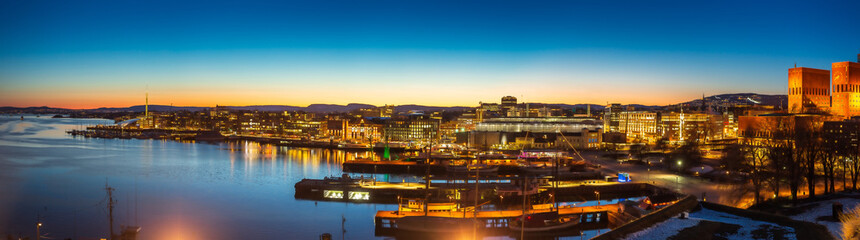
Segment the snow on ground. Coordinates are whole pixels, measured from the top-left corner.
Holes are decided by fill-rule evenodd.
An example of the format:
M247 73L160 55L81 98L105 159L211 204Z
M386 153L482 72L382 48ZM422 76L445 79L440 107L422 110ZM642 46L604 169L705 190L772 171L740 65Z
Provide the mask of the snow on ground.
M793 228L783 226L773 223L753 220L748 218L703 208L699 211L690 213L688 219L672 218L641 231L629 235L624 239L666 239L677 234L683 229L695 226L703 220L738 225L742 227L734 234L726 236L721 236L729 239L753 239L753 231L767 227L771 229L777 228L782 229L786 232L785 239L797 239Z
M687 218L689 219L670 218L670 219L638 232L633 233L626 236L625 240L636 240L643 239L641 240L654 239L666 239L673 236L679 232L683 229L694 226L699 224L700 220Z
M823 221L818 220L819 217L832 215L832 202L839 202L843 204L843 211L847 212L847 211L856 207L860 203L860 199L848 198L840 198L838 199L828 200L807 204L806 205L818 204L818 205L802 213L789 217L795 220L811 222L820 224L826 227L834 237L841 238L842 234L842 226L841 222Z

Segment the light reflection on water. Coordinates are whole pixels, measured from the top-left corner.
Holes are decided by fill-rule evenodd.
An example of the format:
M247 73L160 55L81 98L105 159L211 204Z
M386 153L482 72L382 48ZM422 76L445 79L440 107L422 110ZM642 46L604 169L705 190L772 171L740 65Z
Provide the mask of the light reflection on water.
M94 124L112 124L109 120L83 119L52 119L48 117L26 116L23 121L17 116L0 115L0 194L0 234L21 234L32 237L37 215L44 216L42 230L57 239L72 238L102 238L108 236L104 186L106 179L115 190L115 225L141 225L140 239L314 239L324 232L340 238L342 217L346 219L346 239L374 239L373 217L378 210L396 210L395 205L305 201L294 199L294 184L303 178L318 178L341 175L343 160L358 157L373 157L365 153L347 152L334 150L280 147L252 142L206 143L179 142L163 140L73 138L64 131ZM379 179L394 181L418 181L413 176L378 174Z

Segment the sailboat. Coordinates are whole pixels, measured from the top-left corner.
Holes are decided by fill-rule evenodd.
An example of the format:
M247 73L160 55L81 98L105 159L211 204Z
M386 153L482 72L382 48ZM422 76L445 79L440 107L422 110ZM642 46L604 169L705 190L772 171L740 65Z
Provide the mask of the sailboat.
M579 224L579 216L559 216L557 211L553 211L551 212L537 213L525 215L520 219L513 221L509 224L509 228L514 231L520 231L533 233L536 232L544 232L556 230L561 230L573 227Z
M525 232L534 233L540 233L565 229L573 227L579 224L580 216L560 216L558 212L558 203L555 198L556 193L558 171L559 169L557 157L553 169L555 170L554 175L556 179L554 179L552 199L554 204L554 211L538 213L526 214L525 199L524 196L523 215L517 219L513 221L508 225L511 230L521 232L523 235Z

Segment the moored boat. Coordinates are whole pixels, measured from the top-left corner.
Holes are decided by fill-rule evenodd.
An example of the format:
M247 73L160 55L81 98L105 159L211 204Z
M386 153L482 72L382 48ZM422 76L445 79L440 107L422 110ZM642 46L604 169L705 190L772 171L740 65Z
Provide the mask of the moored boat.
M545 166L534 165L530 165L528 166L520 166L519 169L524 172L529 174L540 175L544 175L553 174L557 169L559 173L571 171L569 166L561 166L557 168L552 166L548 166L544 165Z
M397 229L401 231L406 231L426 233L459 233L471 231L475 220L473 219L459 218L424 216L407 216L396 220Z
M557 212L548 212L542 213L524 215L515 220L510 222L509 228L514 231L519 231L535 233L553 231L561 230L573 227L579 224L579 216L559 216Z
M491 166L482 164L477 164L473 165L469 165L451 166L446 166L446 171L450 173L494 173L498 172L499 166L495 165Z

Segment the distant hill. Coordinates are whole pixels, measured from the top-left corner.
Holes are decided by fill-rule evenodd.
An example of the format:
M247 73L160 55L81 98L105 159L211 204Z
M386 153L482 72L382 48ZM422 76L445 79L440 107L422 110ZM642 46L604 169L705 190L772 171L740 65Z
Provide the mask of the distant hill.
M184 111L200 111L208 108L206 107L178 107L166 105L149 105L149 111L158 112ZM146 105L137 105L129 107L121 108L100 108L87 110L85 111L98 112L141 112L145 111Z
M345 106L344 105L324 104L312 104L304 108L304 111L311 112L325 113L326 112L348 112L360 109L367 108L373 108L377 106L366 104L351 103Z
M64 114L69 113L74 111L74 110L59 108L53 108L45 106L37 107L26 107L22 108L5 106L6 107L0 107L0 112L5 113L29 113L44 114L48 113L57 114Z
M739 105L765 105L772 106L783 109L787 108L788 102L787 95L771 95L751 93L735 93L731 94L722 94L705 97L706 102L712 105L726 105L730 106ZM697 99L682 103L680 104L693 105L701 105L703 99Z
M400 112L406 112L414 110L428 112L443 111L441 110L448 111L457 111L468 110L476 107L466 107L460 106L450 107L428 106L419 105L415 105L409 104L411 105L403 105L395 106L394 110L399 113Z
M590 105L592 111L603 111L606 107L605 105L591 104L572 104L574 105L568 104L545 104L546 106L550 106L568 109L586 109ZM624 106L632 106L638 110L653 110L658 109L664 106L649 105L633 104L623 105Z

